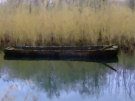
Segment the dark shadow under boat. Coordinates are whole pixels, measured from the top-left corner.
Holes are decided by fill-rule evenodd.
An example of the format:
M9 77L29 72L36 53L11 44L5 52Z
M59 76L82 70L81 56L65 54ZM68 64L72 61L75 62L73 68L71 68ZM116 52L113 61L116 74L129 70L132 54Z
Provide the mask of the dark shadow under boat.
M118 57L117 56L112 58L101 58L103 59L99 58L85 58L79 57L81 58L73 57L64 57L60 58L56 57L10 57L4 56L4 59L7 60L45 60L60 61L79 61L92 62L107 63L114 63L118 62Z

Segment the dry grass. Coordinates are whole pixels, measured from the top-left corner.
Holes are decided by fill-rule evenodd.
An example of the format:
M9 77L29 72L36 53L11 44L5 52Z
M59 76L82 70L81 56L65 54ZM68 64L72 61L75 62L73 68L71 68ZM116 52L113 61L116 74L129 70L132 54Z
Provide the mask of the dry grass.
M56 3L55 6L50 7L50 8L44 5L40 5L39 7L35 7L24 3L16 7L16 6L5 4L0 6L0 43L2 47L20 45L75 45L79 46L86 45L109 44L116 44L120 45L123 49L129 49L129 48L133 50L135 46L135 12L125 5L107 4L102 5L99 10L91 7L91 6L82 5L80 6L76 6L72 4L68 4L68 6L64 1L62 4Z

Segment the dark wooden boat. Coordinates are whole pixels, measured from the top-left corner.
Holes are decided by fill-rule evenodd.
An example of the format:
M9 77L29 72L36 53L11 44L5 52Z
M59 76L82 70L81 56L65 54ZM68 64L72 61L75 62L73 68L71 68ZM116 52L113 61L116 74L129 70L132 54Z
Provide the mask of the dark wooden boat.
M12 47L8 47L4 49L5 57L17 57L21 58L23 57L42 58L58 58L60 59L76 57L77 58L91 58L91 59L95 58L99 59L104 58L108 59L111 58L116 57L118 53L118 46L116 45L107 46L109 45L103 45L105 46L84 46L80 47L74 46L22 46Z

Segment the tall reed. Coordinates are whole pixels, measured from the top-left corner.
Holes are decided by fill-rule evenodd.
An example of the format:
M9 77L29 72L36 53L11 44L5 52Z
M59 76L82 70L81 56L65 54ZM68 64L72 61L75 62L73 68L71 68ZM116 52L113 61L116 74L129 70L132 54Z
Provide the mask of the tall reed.
M118 44L122 48L126 50L130 49L132 51L135 47L135 12L131 8L124 4L109 2L101 2L93 3L93 0L86 0L85 2L81 2L81 0L75 0L76 2L68 0L55 0L55 2L49 2L44 0L41 2L34 3L32 2L14 2L11 4L8 3L0 4L0 46L4 47L8 46L25 45L74 45L78 46L87 45L91 45L114 44Z

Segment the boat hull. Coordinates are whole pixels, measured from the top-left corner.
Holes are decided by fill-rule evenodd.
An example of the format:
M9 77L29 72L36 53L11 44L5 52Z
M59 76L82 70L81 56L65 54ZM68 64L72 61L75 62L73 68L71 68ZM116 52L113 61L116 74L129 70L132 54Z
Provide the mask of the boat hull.
M101 49L95 50L91 50L83 49L85 50L68 49L70 50L66 49L62 50L56 49L58 50L42 49L43 50L37 49L38 50L34 49L30 48L31 49L19 49L15 48L17 49L6 49L4 50L5 56L6 57L15 57L20 58L24 57L39 58L56 58L60 59L69 58L92 58L90 59L95 58L107 58L105 59L116 57L118 53L118 49L109 49L101 50L103 49L99 50Z

